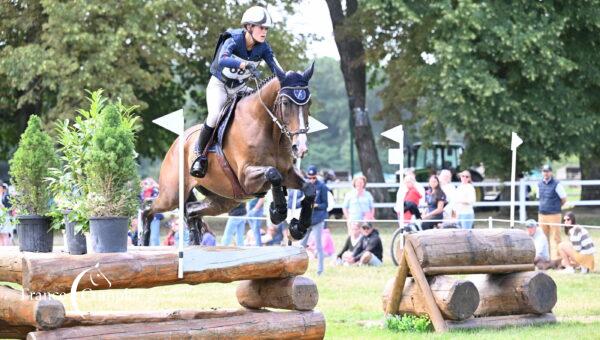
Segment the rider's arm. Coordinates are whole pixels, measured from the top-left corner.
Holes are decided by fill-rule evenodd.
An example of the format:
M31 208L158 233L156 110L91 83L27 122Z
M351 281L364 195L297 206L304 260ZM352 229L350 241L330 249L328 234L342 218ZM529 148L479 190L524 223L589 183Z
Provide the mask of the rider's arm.
M218 58L219 58L219 66L223 67L236 69L241 67L241 62L233 57L236 46L236 44L233 38L228 38L223 44L220 50Z
M271 48L269 45L267 45L262 55L263 60L264 60L273 73L274 74L276 74L276 69L279 69L281 73L285 73L284 72L282 68L279 64L275 57Z

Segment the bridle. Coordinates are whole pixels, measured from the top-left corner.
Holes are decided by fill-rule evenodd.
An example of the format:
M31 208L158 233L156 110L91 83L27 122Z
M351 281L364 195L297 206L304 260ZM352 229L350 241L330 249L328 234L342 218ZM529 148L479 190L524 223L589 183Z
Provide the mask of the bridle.
M283 87L279 90L273 106L274 106L275 115L262 100L261 89L258 85L258 81L254 78L257 87L258 95L260 101L262 105L271 118L274 123L278 126L282 133L289 139L290 143L294 143L292 141L293 136L304 134L306 135L309 130L308 119L304 124L305 127L297 130L293 132L289 130L286 124L282 123L279 116L282 116L283 106L282 97L286 97L299 106L299 117L303 117L303 107L309 102L308 100L303 104L298 103L294 99L287 95L281 92L285 89L296 90L307 90L308 86L287 87Z

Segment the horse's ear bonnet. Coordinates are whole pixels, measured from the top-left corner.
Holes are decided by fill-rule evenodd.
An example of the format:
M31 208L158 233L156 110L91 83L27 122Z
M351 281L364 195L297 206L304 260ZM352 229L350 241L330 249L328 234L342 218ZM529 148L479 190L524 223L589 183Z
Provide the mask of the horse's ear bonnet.
M288 71L283 78L278 76L281 83L280 95L286 96L296 104L299 105L303 105L307 104L311 96L308 86L309 81L312 76L314 69L314 61L303 73L298 72Z

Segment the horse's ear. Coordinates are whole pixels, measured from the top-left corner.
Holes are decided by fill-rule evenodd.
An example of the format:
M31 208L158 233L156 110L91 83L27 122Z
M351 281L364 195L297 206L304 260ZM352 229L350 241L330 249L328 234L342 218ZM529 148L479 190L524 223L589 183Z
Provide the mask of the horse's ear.
M286 75L284 70L279 67L275 67L275 71L276 75L280 82L281 82L285 79Z
M315 62L313 61L309 67L303 72L303 78L307 83L311 78L313 74L314 68L314 66Z

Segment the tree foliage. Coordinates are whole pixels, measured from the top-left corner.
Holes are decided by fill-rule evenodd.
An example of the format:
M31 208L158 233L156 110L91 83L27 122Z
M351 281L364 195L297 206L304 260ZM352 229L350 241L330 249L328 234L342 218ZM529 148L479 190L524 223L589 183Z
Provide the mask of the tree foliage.
M58 161L51 138L42 130L42 126L40 118L36 115L32 115L29 120L28 125L20 140L19 145L13 157L10 161L10 174L17 192L12 198L14 205L20 215L44 215L49 212L51 197L50 192L47 190L45 180L49 173L49 169L57 166Z
M0 2L0 92L0 118L3 122L0 132L3 136L0 149L4 155L14 145L30 114L37 113L47 122L56 119L73 118L76 109L85 103L85 90L102 88L111 99L121 98L125 102L140 106L143 128L137 147L140 154L156 156L161 155L168 147L173 137L169 133L153 126L152 120L188 104L191 109L190 116L203 116L205 103L203 88L209 79L209 66L219 34L228 27L238 27L241 14L250 5L245 1L151 0L147 1L125 0L91 1L16 0ZM269 33L269 39L282 65L286 68L297 67L304 54L305 42L301 39L294 39L283 23ZM290 0L264 2L289 5Z
M519 149L520 169L526 170L536 166L546 159L557 159L562 154L580 153L586 143L598 141L595 131L598 124L600 60L596 57L600 40L600 1L574 2L561 1L545 2L520 1L514 2L438 1L371 1L369 10L378 14L379 29L371 41L373 47L381 47L369 56L376 62L385 56L389 62L380 65L386 72L387 87L383 96L385 105L381 115L390 120L401 121L401 110L406 109L412 113L412 122L421 121L420 133L423 138L444 138L444 129L450 127L464 133L468 146L463 160L472 164L485 163L487 173L506 175L510 172L510 133L515 130L526 141Z

